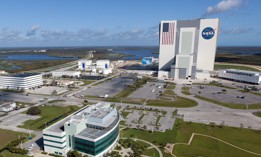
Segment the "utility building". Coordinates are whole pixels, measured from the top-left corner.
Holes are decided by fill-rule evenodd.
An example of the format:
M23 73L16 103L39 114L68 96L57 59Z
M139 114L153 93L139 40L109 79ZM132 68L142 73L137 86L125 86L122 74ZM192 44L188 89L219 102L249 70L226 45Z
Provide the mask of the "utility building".
M188 79L188 78L195 79L204 79L210 77L210 72L213 71L215 57L217 44L218 35L219 27L219 19L198 19L194 20L179 20L161 21L159 31L160 31L160 35L159 39L160 43L159 52L159 68L158 77L161 78Z

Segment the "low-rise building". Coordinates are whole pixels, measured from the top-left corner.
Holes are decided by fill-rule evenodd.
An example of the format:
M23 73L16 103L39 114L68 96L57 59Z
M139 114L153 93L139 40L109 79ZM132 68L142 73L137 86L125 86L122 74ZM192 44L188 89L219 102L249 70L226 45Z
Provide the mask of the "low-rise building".
M80 110L50 126L43 130L44 151L53 154L65 156L68 151L73 150L77 150L82 153L91 156L96 157L100 157L104 156L104 154L113 149L116 144L119 137L119 125L120 117L116 109L110 106L111 103L103 102L90 106L86 107Z
M149 70L126 70L127 73L136 73L140 75L150 75L150 76L156 73L157 73L157 71Z
M38 73L20 73L18 74L12 74L0 75L0 89L7 89L22 90L26 90L32 88L38 87L43 85L43 82L42 75Z
M260 72L250 71L243 70L229 69L225 69L223 70L219 70L218 73L218 77L221 78L230 80L235 81L247 83L256 84L261 84L261 74Z
M15 109L16 105L16 102L12 101L1 101L0 104L0 112L9 112Z
M80 71L53 71L52 74L53 77L61 77L65 76L70 77L80 77L81 73Z

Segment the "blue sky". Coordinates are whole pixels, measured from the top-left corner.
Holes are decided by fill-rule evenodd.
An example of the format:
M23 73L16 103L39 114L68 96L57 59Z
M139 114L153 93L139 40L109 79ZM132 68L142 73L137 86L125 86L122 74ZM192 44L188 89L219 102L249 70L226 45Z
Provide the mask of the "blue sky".
M0 47L15 47L38 46L108 46L143 45L158 45L158 25L161 20L190 19L203 17L210 18L220 18L221 22L221 29L218 44L220 46L261 46L261 8L261 0L171 0L40 0L2 0L0 7Z

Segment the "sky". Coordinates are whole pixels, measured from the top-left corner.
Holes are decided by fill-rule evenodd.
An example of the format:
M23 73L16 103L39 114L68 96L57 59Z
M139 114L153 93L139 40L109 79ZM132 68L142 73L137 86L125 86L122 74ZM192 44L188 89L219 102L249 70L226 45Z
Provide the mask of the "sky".
M26 47L49 46L157 46L159 37L158 27L160 20L183 20L199 18L220 18L221 25L218 42L218 46L261 46L261 0L22 0L2 0L0 4L0 47Z

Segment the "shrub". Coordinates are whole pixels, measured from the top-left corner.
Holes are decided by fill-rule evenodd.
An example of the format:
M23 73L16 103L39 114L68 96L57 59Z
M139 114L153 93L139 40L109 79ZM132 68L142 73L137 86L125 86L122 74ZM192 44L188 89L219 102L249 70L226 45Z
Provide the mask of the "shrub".
M41 114L41 111L39 107L35 106L34 107L30 107L27 111L26 114L33 115L37 115Z
M82 157L82 155L76 150L72 151L70 151L67 153L67 157Z

